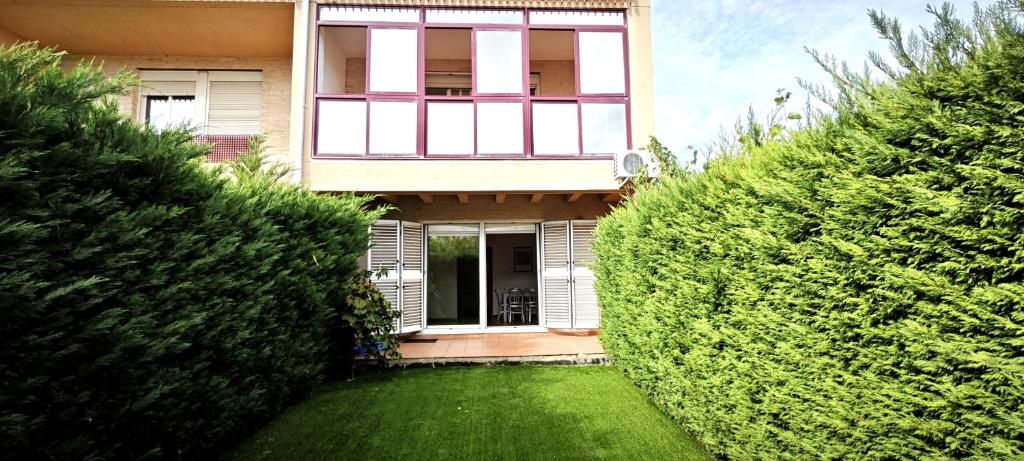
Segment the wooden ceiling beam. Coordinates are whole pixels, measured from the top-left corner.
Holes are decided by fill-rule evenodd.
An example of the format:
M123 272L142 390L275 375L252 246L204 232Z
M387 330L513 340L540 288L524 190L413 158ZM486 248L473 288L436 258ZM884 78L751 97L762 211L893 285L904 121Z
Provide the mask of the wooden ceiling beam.
M505 203L506 197L507 194L503 193L497 193L495 196L495 203L500 204L501 204Z
M434 198L432 194L426 193L420 193L418 194L417 194L422 202L426 204L433 204L434 202Z
M543 199L544 195L543 193L533 193L530 199L531 204L532 203L538 203Z
M570 203L574 203L584 194L582 193L574 193L570 194L566 194L566 202Z
M465 193L458 193L460 194L456 194L460 203L463 204L468 204L470 200L470 198L469 194Z
M605 203L613 203L617 202L621 200L621 195L618 193L610 193L602 196L601 201Z

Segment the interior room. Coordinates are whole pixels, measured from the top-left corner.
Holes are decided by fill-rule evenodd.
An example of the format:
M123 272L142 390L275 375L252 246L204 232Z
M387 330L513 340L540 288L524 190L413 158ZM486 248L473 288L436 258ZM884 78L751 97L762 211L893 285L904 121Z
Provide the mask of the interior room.
M507 226L514 228L503 230L488 229L486 237L487 265L488 317L488 326L519 326L539 324L539 312L538 285L536 257L536 236L534 232L525 233L515 227L523 227L530 231L533 224L524 226Z

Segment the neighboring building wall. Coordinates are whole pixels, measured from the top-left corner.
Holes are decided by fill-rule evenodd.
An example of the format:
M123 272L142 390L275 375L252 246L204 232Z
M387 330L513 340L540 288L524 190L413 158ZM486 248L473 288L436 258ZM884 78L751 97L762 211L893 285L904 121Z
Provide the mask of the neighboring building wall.
M291 58L223 57L155 56L128 56L107 55L103 56L69 56L64 63L69 68L79 62L93 59L110 75L124 69L134 70L145 69L190 70L261 70L263 74L263 87L261 117L261 131L268 136L268 151L277 161L288 162L292 161L288 154L289 117L291 84ZM138 98L134 91L130 94L120 98L119 105L121 111L134 117L137 113Z
M600 196L595 194L584 195L573 203L567 203L563 194L548 194L538 203L530 203L531 195L507 195L505 203L497 204L494 195L470 196L470 202L466 204L459 203L457 196L435 195L433 204L423 203L417 196L400 196L394 210L385 215L385 219L396 219L421 222L434 220L441 221L480 220L541 220L545 221L566 220L595 219L610 212L611 205L600 200Z

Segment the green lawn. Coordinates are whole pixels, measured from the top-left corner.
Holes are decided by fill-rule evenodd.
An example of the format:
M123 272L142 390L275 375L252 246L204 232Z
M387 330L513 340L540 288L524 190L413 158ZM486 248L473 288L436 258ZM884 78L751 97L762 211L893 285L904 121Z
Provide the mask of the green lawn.
M685 431L659 412L620 372L610 367L513 367L425 369L387 372L349 382L328 385L309 400L289 409L276 421L227 455L228 460L285 459L447 459L470 460L584 459L713 460Z

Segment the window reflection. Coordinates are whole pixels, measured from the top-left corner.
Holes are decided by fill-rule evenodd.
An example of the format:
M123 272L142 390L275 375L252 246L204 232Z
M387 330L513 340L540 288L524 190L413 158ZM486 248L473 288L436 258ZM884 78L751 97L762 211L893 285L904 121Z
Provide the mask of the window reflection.
M504 102L498 103L488 103L480 102L477 107L477 115L478 153L483 154L520 154L524 153L523 128L523 104Z
M573 103L539 103L535 102L532 109L533 145L534 153L542 155L573 154L579 154L579 130L577 116L577 105Z
M476 31L476 47L477 93L488 93L521 94L523 89L522 60L522 36L520 31Z
M473 154L474 149L473 130L473 105L470 101L466 103L434 102L427 105L427 155L466 155Z
M624 49L621 32L580 32L578 36L580 69L580 91L585 94L621 94L625 93Z
M612 154L625 151L627 147L626 120L625 105L616 103L583 103L581 107L581 121L583 137L583 152L589 154Z
M317 134L318 152L329 154L354 154L363 155L366 151L366 101L358 101L326 100L319 103L318 114L319 127Z
M373 154L400 155L409 154L415 154L417 150L417 102L385 101L370 101L369 152Z
M371 29L370 48L370 91L377 92L417 92L418 47L417 42L418 32L413 29Z

